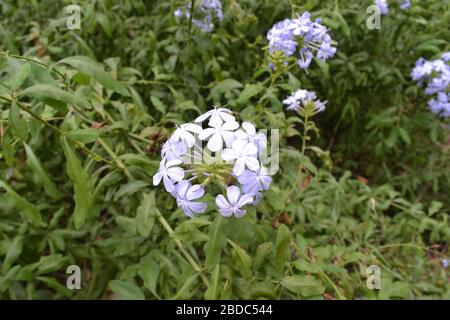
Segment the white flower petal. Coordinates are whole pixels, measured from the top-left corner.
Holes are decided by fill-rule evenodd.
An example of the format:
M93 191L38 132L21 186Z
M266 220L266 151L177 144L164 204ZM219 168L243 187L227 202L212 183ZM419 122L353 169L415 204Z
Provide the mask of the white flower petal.
M209 140L207 145L208 149L212 151L212 152L216 152L223 149L223 142L222 137L219 133L215 133Z
M245 162L248 168L251 170L255 171L259 169L259 162L257 158L249 157L248 156L245 160Z
M188 123L182 126L183 129L194 133L199 133L203 130L201 126L196 124Z
M244 122L243 121L242 126L249 136L250 135L254 135L256 134L256 130L254 125L248 122Z
M240 193L240 189L236 186L229 186L227 189L227 196L231 206L234 206L237 202L239 199Z
M229 161L233 160L237 158L237 154L236 153L233 149L227 148L222 152L221 156L224 161Z
M200 140L205 140L212 135L217 131L215 128L206 128L201 131L198 136Z
M153 177L153 185L156 186L160 184L158 183L160 183L163 176L161 172L157 172Z
M246 163L244 159L240 158L237 158L239 159L236 159L235 164L233 168L233 174L236 176L240 176L244 171Z
M225 130L229 131L231 130L235 130L239 128L239 123L235 121L228 121L230 122L226 122L222 125L222 129Z
M231 147L235 137L234 133L229 131L223 131L222 134L223 140L224 140L227 147Z

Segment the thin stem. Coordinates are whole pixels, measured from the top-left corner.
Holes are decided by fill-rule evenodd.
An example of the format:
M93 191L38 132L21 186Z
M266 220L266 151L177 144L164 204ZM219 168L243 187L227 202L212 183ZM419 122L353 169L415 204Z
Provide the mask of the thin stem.
M159 210L156 210L156 213L157 217L161 224L168 233L169 235L174 241L184 256L191 265L195 271L199 273L202 280L207 287L210 285L208 279L204 276L202 272L202 268L199 265L184 247L180 240L172 238L174 231L168 223L167 221L162 215Z
M319 274L323 278L329 283L336 293L339 299L343 300L347 300L346 298L341 292L337 286L325 272L316 264L307 255L303 253L294 241L291 241L291 244L294 248L298 254L299 254L305 259L312 263L317 270Z
M125 165L117 156L114 152L104 140L100 137L97 138L97 139L100 144L103 148L110 156L115 162L116 163L118 168L122 170L128 178L133 179L133 177L126 166ZM87 128L86 124L85 126L84 124L83 127Z
M67 137L65 132L62 131L57 127L53 125L38 115L33 111L18 101L14 100L17 106L22 110L26 112L41 123L55 131L56 133L62 137L66 137L70 140L74 142L76 145L89 154L95 159L99 159L104 162L121 169L122 168L118 167L112 162L104 158L100 155L87 148L84 144L77 140L71 137ZM14 101L0 95L0 99L11 103Z
M46 69L50 69L50 67L44 63L34 60L34 59L18 55L10 54L2 51L1 53L0 51L0 56L6 57L6 58L10 57L16 59L33 63L45 68ZM53 71L57 74L62 78L63 78L64 82L66 81L66 78L64 74L57 70L53 68L51 68L51 71Z
M194 11L195 0L191 0L191 4L190 13L189 21L188 32L190 32L192 24L193 17Z

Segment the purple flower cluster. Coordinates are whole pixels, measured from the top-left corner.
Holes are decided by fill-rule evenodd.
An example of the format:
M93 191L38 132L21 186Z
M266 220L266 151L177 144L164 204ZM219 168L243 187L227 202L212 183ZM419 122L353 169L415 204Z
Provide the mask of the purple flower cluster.
M388 14L389 10L389 6L388 5L387 0L375 0L375 5L378 6L379 9L381 14L384 15Z
M389 5L387 1L388 0L375 0L375 5L379 8L381 15L385 15L388 14L389 10ZM411 4L411 1L409 0L403 0L400 5L400 7L402 10L406 10L410 8Z
M213 22L216 17L220 22L223 18L223 14L221 2L218 0L202 0L198 6L198 11L199 18L193 18L191 23L195 26L200 30L205 33L214 31L214 24ZM185 17L190 20L191 10L191 5L190 3L183 8L179 8L174 11L174 16L178 19Z
M215 108L196 118L194 122L180 125L164 145L161 152L162 158L158 172L153 176L153 185L158 185L163 182L165 188L176 200L178 207L182 208L185 214L190 217L205 211L207 207L206 203L197 201L204 196L206 183L213 178L220 179L219 183L227 185L226 198L222 195L218 195L215 200L219 213L226 217L234 216L241 217L247 212L242 207L251 204L255 205L259 202L263 191L268 189L272 180L267 170L262 164L260 156L267 146L267 138L265 134L256 131L255 125L244 121L241 126L227 108ZM206 147L210 151L220 155L221 159L227 162L219 164L219 168L203 163L200 158L202 145L202 141L207 141ZM193 164L183 160L185 156L189 159L193 151L197 161ZM192 184L193 179L208 177L202 184ZM181 165L190 165L189 170L185 170ZM207 126L201 124L207 122Z
M298 52L298 58L297 62L302 69L308 68L315 54L318 59L324 61L334 56L336 52L336 48L332 46L332 40L326 27L320 24L320 19L316 19L315 21L311 21L311 17L309 12L305 12L294 19L286 19L275 24L268 32L267 37L269 44L269 53L280 52L287 58Z
M292 94L282 102L287 106L287 110L292 110L298 112L302 109L304 109L307 105L311 105L312 109L315 113L325 111L325 105L327 101L323 102L318 100L315 92L300 89Z
M418 59L416 65L411 74L413 80L417 81L420 86L426 84L425 93L428 95L436 95L434 98L430 99L428 103L429 107L433 113L439 114L445 117L450 117L450 52L442 54L441 59L439 59L428 61L422 58Z
M450 265L450 259L443 259L442 258L441 263L444 268L448 268Z
M400 4L400 8L403 10L409 9L411 5L411 1L409 0L405 0Z

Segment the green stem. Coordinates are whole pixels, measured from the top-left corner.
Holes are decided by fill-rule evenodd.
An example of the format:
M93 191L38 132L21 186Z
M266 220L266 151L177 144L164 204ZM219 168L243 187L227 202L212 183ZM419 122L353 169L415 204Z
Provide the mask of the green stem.
M19 60L30 62L38 65L46 69L50 69L50 67L44 63L34 60L34 59L18 55L11 54L1 51L0 54L0 56L7 58L10 57ZM66 78L64 74L57 70L53 68L50 70L53 71L57 74L62 78L63 78L64 82L66 82Z
M337 286L326 273L305 254L303 253L294 241L291 241L291 245L293 246L297 253L301 255L303 258L307 260L314 265L315 268L317 268L319 275L329 283L336 293L339 299L343 300L347 300L346 298L341 292Z
M194 13L194 10L195 0L191 0L191 4L190 13L189 21L188 32L190 32L192 24L193 17Z
M202 268L199 265L184 247L180 240L172 238L174 231L168 223L167 221L162 215L159 210L156 210L156 213L157 217L161 224L168 233L169 235L174 241L184 256L191 265L195 271L199 273L202 279L202 280L207 287L210 285L208 280L204 275L202 272Z
M33 111L18 101L14 100L17 106L22 110L26 112L41 123L55 131L56 133L62 137L65 137L66 133L62 131L57 127L53 125L38 115ZM90 155L95 159L99 159L104 162L121 169L121 168L116 166L114 163L104 158L100 155L87 148L84 144L77 140L69 137L66 138L72 141L80 148L86 152ZM0 99L11 103L14 101L0 95Z

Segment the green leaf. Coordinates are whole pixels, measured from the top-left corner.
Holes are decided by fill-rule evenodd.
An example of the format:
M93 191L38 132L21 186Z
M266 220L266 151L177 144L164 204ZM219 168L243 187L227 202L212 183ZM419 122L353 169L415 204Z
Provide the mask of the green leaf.
M62 90L57 87L49 84L38 84L27 88L20 93L19 96L28 96L37 99L46 103L50 100L51 101L57 101L62 103L62 108L55 108L59 111L65 111L65 104L68 104L87 109L91 107L88 101L82 97L77 96L73 94ZM55 107L52 103L51 107Z
M232 241L228 240L234 249L235 255L233 255L236 259L238 269L241 274L246 278L251 278L252 274L251 265L252 267L252 261L250 257L247 252L238 245Z
M136 235L137 233L137 224L135 219L133 218L121 216L117 216L115 219L116 223L120 226L127 232L132 235Z
M10 200L10 205L20 212L24 214L27 219L34 225L39 226L43 226L45 225L42 220L41 214L38 208L27 200L15 192L11 186L4 181L0 179L0 187L6 190L8 197L9 202Z
M186 280L173 298L174 300L181 299L185 299L189 298L192 294L191 286L196 283L196 278L197 280L198 274L196 273L186 279Z
M50 255L41 257L37 264L36 265L37 268L36 273L40 275L42 274L59 271L60 270L64 267L67 262L69 257L65 257L61 254L54 254Z
M81 73L89 75L102 85L107 89L114 91L125 96L131 96L126 86L112 77L112 75L104 71L102 66L96 62L89 58L85 56L73 56L61 60L56 64L60 64L62 63L70 65L75 68Z
M6 133L0 140L1 145L4 157L8 166L12 166L14 163L15 158L14 156L16 151L13 145L13 140L12 133L7 131Z
M30 168L33 171L35 183L43 187L45 193L50 197L54 199L58 199L63 198L64 194L60 192L56 185L54 184L49 175L42 166L41 163L32 150L28 145L24 143L24 145L27 157L27 163Z
M27 79L31 72L31 67L30 63L26 63L21 66L21 67L18 72L6 82L6 85L13 91L17 90L24 82Z
M194 217L196 218L189 219L183 222L177 226L172 234L172 237L181 241L190 241L194 242L201 241L209 241L209 236L198 229L204 226L212 223L203 217Z
M160 113L165 114L166 112L166 107L159 98L155 96L151 96L150 98L152 103L156 110L158 110Z
M108 18L105 14L100 13L96 13L95 16L97 21L101 26L104 31L107 35L107 36L111 38L112 36L112 27L110 22Z
M313 273L317 273L319 272L319 268L318 268L313 264L307 261L302 259L299 259L293 262L294 267L300 271L304 272Z
M137 180L133 180L126 184L122 185L115 195L114 198L115 201L119 199L124 196L133 194L142 189L150 185L148 182L144 181Z
M117 296L119 300L145 300L145 296L142 292L136 285L129 282L118 280L113 280L109 282L109 287Z
M157 283L160 272L160 268L158 263L150 256L146 256L141 259L139 267L138 273L144 282L144 286L148 289L156 296L156 291Z
M2 265L2 273L5 274L10 268L15 261L20 255L22 251L23 247L24 237L22 236L16 236L12 242L7 253Z
M28 136L28 122L21 118L20 114L20 110L17 105L15 101L13 101L10 108L9 117L8 122L12 131L14 135L24 141L26 141Z
M291 237L289 229L285 224L281 224L278 230L275 244L274 249L274 256L275 254L274 262L276 267L278 271L283 272L285 264L288 260L290 256L290 252L289 243Z
M211 280L209 286L205 292L204 298L207 300L216 300L218 297L220 290L219 284L220 278L220 264L217 264L211 276Z
M226 228L228 221L224 217L219 214L217 214L216 218L209 228L209 239L205 246L205 250L206 258L205 265L208 270L212 270L219 263L221 254L226 245L227 240L226 237Z
M220 94L225 93L238 88L241 88L243 85L239 82L233 79L227 79L220 82L216 85L215 85L211 91L210 96L207 98L211 98L216 101L220 99L219 98Z
M74 194L75 208L73 214L75 226L76 229L80 229L84 224L89 215L94 199L94 187L87 173L83 168L77 156L65 137L63 140L63 149L67 160L66 167L67 174L74 185Z
M148 237L150 234L155 222L156 209L155 204L155 193L154 191L144 196L139 207L137 209L137 213L136 217L138 232L144 237Z
M399 134L402 140L408 145L412 144L411 143L411 138L408 132L408 131L403 128L399 127L398 130L399 130Z
M316 296L322 294L325 290L322 284L316 279L312 276L305 276L296 275L292 276L287 276L282 279L281 285L287 289L295 293L299 294L303 297L307 297Z
M258 84L246 84L244 89L240 94L238 99L238 103L244 103L254 96L260 93L264 88L261 84L257 83Z
M90 128L87 128L83 129L77 129L71 130L67 133L67 137L83 143L90 143L95 141L99 136L99 131L96 129Z

